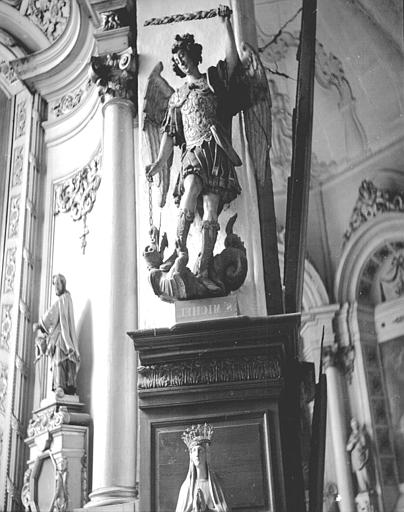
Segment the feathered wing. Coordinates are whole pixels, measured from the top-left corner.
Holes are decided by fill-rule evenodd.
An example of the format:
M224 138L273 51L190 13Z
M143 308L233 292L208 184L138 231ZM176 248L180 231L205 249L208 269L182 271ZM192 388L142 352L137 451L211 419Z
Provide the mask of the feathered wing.
M271 99L269 87L265 71L257 51L250 44L243 42L240 58L242 63L242 79L247 87L248 94L247 105L243 110L246 136L250 155L254 165L258 184L262 185L270 174L270 166L269 153L271 145L272 122L271 119Z
M163 69L163 65L160 61L154 68L149 76L144 99L143 112L143 129L145 136L146 144L149 150L150 157L150 161L154 162L157 158L159 151L162 136L161 131L161 127L166 113L169 100L174 90L161 75ZM170 173L172 162L172 156L165 166L160 176L157 176L155 182L159 190L160 195L158 203L162 208L165 204L170 181Z

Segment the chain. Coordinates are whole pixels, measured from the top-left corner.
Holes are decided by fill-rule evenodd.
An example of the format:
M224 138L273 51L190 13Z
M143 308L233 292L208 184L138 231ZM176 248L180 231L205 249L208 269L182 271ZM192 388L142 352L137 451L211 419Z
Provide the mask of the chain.
M153 226L153 204L152 189L152 185L153 183L152 178L150 179L148 179L148 192L149 212L149 222L150 230Z
M173 15L160 18L152 18L144 22L144 26L150 26L155 25L168 24L180 22L187 21L199 20L212 18L218 16L225 17L229 17L232 13L231 9L227 6L222 6L222 4L219 8L213 9L206 11L199 11L191 13Z

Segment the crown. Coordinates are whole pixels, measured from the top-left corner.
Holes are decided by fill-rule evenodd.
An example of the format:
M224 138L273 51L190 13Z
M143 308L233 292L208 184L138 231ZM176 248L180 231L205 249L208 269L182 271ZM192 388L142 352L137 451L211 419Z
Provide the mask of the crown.
M184 442L187 446L189 450L196 444L210 444L213 434L214 428L210 425L206 423L204 424L193 425L187 428L183 433L181 437Z

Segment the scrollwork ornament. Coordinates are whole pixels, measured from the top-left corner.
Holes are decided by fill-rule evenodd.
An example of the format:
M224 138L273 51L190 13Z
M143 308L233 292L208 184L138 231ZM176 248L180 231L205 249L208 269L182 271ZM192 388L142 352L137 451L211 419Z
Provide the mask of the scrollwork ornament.
M54 214L65 213L70 213L74 221L83 220L82 249L84 254L87 243L87 236L89 232L87 225L87 216L91 211L94 205L96 198L96 194L101 182L101 178L99 174L101 154L97 154L92 160L81 169L75 172L73 176L69 178L55 187L55 191Z
M34 414L28 425L27 432L28 436L31 437L35 436L44 432L51 431L63 424L66 424L70 422L70 415L66 407L63 406L59 407L55 406L46 410L35 413Z
M6 402L8 383L8 369L7 365L1 362L0 363L0 413L5 414Z
M211 360L201 360L185 361L178 363L167 363L140 367L138 371L139 378L138 385L139 389L147 389L194 385L223 383L243 381L274 380L281 379L281 372L280 361L277 356L272 357L268 356L258 356L256 357L246 357L229 359Z
M348 242L354 232L362 226L367 221L374 218L380 214L388 212L404 212L404 194L400 193L394 193L390 191L377 188L371 180L363 180L358 191L358 197L352 213L348 228L344 235L344 243Z
M90 78L85 84L76 90L63 96L53 105L52 109L54 114L57 118L67 114L73 110L82 102L84 98L87 94L92 84Z
M137 92L136 83L136 59L131 47L119 53L114 53L101 56L95 56L91 58L91 80L99 87L99 95L102 102L110 98L117 98L128 99L132 101L136 104L136 96Z
M24 476L24 480L21 493L21 500L22 504L24 507L25 512L29 512L31 509L31 488L30 481L32 472L31 468L29 468L25 471Z
M14 150L13 161L12 184L13 187L21 185L22 181L23 164L24 160L23 154L24 146L19 146Z
M17 106L16 116L15 135L16 138L23 136L25 133L27 116L26 109L26 101L21 101Z
M10 203L8 233L8 237L11 238L17 236L18 232L20 212L20 195L11 198Z

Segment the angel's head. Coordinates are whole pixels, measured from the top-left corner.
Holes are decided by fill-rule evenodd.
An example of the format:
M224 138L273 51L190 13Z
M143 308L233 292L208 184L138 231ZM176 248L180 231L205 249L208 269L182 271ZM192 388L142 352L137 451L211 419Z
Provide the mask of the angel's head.
M176 74L183 79L192 67L197 68L202 61L202 47L200 44L196 43L193 35L188 33L181 36L176 34L174 45L172 46L172 50L173 58L172 56L173 69Z

